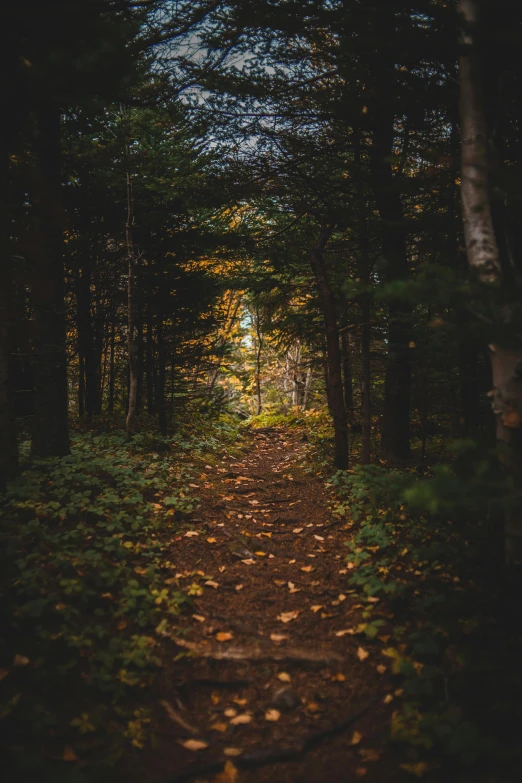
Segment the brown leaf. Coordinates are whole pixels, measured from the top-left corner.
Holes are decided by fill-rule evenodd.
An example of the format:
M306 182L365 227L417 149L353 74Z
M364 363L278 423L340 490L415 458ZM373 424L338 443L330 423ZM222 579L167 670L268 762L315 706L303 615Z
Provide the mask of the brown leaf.
M307 566L301 567L301 571L306 572L310 572L313 570L311 565Z
M359 647L357 651L357 655L360 661L364 661L365 659L369 657L370 654L365 650L361 647Z
M289 683L290 681L291 683L291 678L289 674L285 672L281 672L277 674L277 677L280 681Z
M303 528L302 527L300 528L296 528L291 531L295 534L300 534L298 533L302 532Z
M255 560L252 558L249 558L241 560L242 563L249 565L251 565L255 563Z
M229 632L218 632L215 637L218 642L223 642L231 640L233 638L233 634Z
M210 543L216 543L217 541L217 539L213 537L209 537L208 539L207 537L207 542Z
M381 755L380 751L376 749L369 749L371 748L365 749L361 748L359 751L359 754L363 762L375 762L379 760Z
M280 642L287 639L288 637L287 635L273 633L269 635L271 640L276 642Z
M357 769L356 767L355 773L357 777L362 777L366 775L368 771L367 768L363 767L358 767Z
M265 718L267 721L274 722L278 721L280 719L281 713L276 709L268 709L265 713Z
M204 616L197 614L193 614L192 617L199 622L205 622L206 618Z
M314 605L310 607L311 611L312 611L315 613L316 613L323 608L323 605Z
M299 616L299 610L295 610L295 611L286 612L282 612L277 618L278 619L282 622L284 623L288 623L295 619Z
M204 584L206 586L213 587L211 588L217 589L219 588L219 584L211 580L207 580Z
M226 747L223 752L225 756L234 757L240 756L243 752L242 750L234 747Z
M189 739L179 743L186 749L192 751L196 751L204 749L208 747L208 743L201 740L193 739Z
M224 711L224 715L227 717L231 718L236 716L237 714L237 710L234 708L228 708Z
M18 654L17 653L14 657L13 662L13 666L18 667L23 667L29 664L30 663L30 659L22 655Z

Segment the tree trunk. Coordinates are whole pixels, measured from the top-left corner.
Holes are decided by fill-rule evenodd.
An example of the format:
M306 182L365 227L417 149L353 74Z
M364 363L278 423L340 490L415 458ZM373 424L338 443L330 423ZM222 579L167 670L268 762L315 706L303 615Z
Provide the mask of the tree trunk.
M348 424L353 424L353 410L354 406L353 389L352 359L351 338L349 332L343 331L341 339L342 351L344 398L345 402L346 418Z
M308 402L311 391L312 386L313 372L311 366L307 370L305 381L303 393L302 410L305 411L307 410Z
M389 5L383 11L378 21L384 47L375 81L372 131L371 162L372 189L380 218L380 229L382 250L386 263L385 275L388 283L407 280L408 276L408 261L405 225L401 197L392 167L394 148L394 131L395 109L393 98L396 93L394 58L387 45L395 23L393 7ZM388 307L388 354L385 374L384 407L381 446L382 455L387 458L407 458L410 453L409 432L411 372L410 345L412 339L411 308L410 303L394 296Z
M12 316L11 307L12 292L11 281L11 251L9 239L8 184L8 149L1 149L0 196L0 244L1 248L0 269L0 491L4 490L6 482L16 474L18 467L18 454L16 434L12 415L11 394L9 380L9 370L11 346L11 320Z
M126 429L129 436L135 433L137 428L138 363L138 347L135 334L136 326L136 261L132 229L134 221L133 199L131 174L127 170L126 177L127 207L126 236L127 259L128 265L127 308L127 336L128 358L129 377L128 406L126 422Z
M110 346L109 378L109 383L108 402L107 409L109 414L113 414L114 410L115 388L115 315L113 312L113 317L111 325Z
M369 289L371 279L370 258L370 245L367 214L368 206L364 185L361 155L361 131L356 128L354 138L355 187L357 203L357 216L359 247L359 256L358 263L360 280L365 289L360 298L361 336L361 376L360 380L361 398L361 419L362 431L361 464L369 464L371 459L371 302L371 295Z
M261 358L263 342L260 326L260 318L259 313L257 310L254 317L256 333L256 371L255 382L257 405L257 415L261 415L262 410L261 375Z
M35 328L34 355L34 410L32 434L32 450L34 455L39 458L64 456L69 453L67 372L65 312L64 297L63 232L65 216L61 195L60 113L58 107L45 102L40 106L37 113L38 134L36 144L40 174L33 195L36 228L33 246L33 268L35 272L31 290Z
M163 308L158 314L157 327L158 366L157 375L156 398L156 404L158 415L158 426L161 434L167 436L167 423L165 394L166 388L166 357L164 341Z
M501 285L502 273L499 249L493 226L489 181L487 126L482 91L480 62L475 37L476 29L480 22L480 3L476 0L459 0L459 10L463 26L463 49L460 61L460 98L462 153L462 182L461 193L468 264L473 275L483 284L494 289ZM522 484L522 343L520 335L511 333L512 345L500 344L491 345L493 389L490 393L496 424L496 434L499 456L517 488ZM510 567L522 567L522 509L512 509L506 514L505 535L506 564ZM510 310L506 307L503 314L507 332L511 319Z
M315 277L318 292L324 321L326 337L327 371L327 387L329 391L329 400L333 421L335 441L335 450L334 461L337 468L342 469L347 469L349 462L348 432L343 392L342 373L342 362L334 296L330 287L324 263L324 257L323 252L331 232L324 228L319 241L310 254L311 267Z

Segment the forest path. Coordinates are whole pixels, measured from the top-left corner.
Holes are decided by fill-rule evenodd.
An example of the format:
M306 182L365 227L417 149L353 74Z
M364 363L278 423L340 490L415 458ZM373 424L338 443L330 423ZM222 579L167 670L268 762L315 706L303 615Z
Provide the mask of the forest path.
M194 653L166 667L154 707L153 729L158 739L153 750L136 753L124 779L166 783L184 780L215 783L338 783L363 778L370 781L396 780L392 770L397 768L385 748L390 718L393 685L383 665L382 643L359 639L352 631L362 620L363 605L348 587L344 545L350 533L329 513L327 491L323 482L304 468L302 434L285 430L269 429L254 432L252 445L237 459L224 454L221 466L206 466L199 492L203 501L189 528L177 537L169 556L179 570L176 575L186 590L193 583L194 604L175 625L176 648L169 653L188 651ZM282 748L294 755L290 760L274 764ZM255 756L267 763L272 754L273 762L243 769ZM191 740L206 743L207 747L191 750ZM229 759L226 773L218 773Z

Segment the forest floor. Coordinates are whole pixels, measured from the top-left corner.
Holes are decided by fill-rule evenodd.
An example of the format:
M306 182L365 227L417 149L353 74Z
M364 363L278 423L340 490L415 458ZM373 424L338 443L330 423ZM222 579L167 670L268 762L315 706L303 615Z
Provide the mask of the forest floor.
M366 603L347 586L346 550L347 526L332 517L327 486L304 463L303 433L269 428L250 434L251 443L239 458L225 456L220 467L207 465L200 493L201 503L188 528L174 538L168 558L180 567L176 577L187 587L196 574L205 578L191 607L164 635L172 639L155 692L151 726L156 742L126 758L116 780L176 783L181 780L253 783L333 783L361 778L376 783L410 778L400 763L415 767L415 750L411 759L388 744L390 717L400 695L390 676L389 658L382 654L390 637L384 624L378 638L359 642L355 632L370 604L375 617L380 616L376 598Z

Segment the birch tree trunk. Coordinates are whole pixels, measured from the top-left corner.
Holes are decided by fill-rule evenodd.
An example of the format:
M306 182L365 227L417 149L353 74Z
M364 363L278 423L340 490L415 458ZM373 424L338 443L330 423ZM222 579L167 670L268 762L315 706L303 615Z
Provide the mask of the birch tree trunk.
M502 282L502 267L499 249L493 225L489 180L489 166L487 125L482 90L480 63L476 36L480 21L480 3L476 0L460 0L458 8L463 28L460 70L461 154L462 180L461 192L466 248L469 267L473 276L486 286L499 287ZM490 395L496 422L496 435L499 457L518 488L522 485L522 342L520 335L514 334L509 345L496 344L490 345L493 385ZM522 566L522 508L507 511L505 523L505 553L507 566ZM509 332L510 312L506 306L503 317Z

